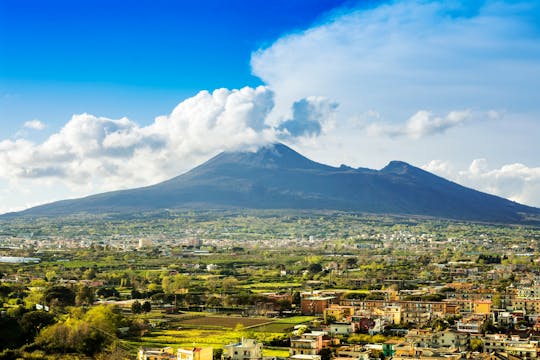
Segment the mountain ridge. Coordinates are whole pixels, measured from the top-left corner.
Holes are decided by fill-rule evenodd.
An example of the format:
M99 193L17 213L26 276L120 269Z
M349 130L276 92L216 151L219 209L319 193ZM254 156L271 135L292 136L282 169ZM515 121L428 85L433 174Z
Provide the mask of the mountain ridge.
M89 196L81 199L64 200L31 208L18 213L4 214L3 218L23 216L59 216L76 213L124 213L162 209L218 209L222 208L335 210L440 217L461 220L521 223L529 218L540 219L540 209L519 204L505 199L468 188L401 161L392 161L380 170L343 166L335 167L319 163L305 157L285 145L279 143L264 146L255 151L223 152L185 173L160 183L135 189L121 190Z

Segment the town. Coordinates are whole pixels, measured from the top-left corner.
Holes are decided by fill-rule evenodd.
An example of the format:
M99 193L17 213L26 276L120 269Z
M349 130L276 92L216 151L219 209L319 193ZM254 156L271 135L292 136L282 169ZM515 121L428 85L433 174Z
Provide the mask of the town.
M292 214L251 212L181 213L156 218L155 213L137 220L67 218L39 223L3 222L0 233L2 358L62 358L175 359L293 359L302 360L406 358L452 359L537 358L540 350L540 230L535 227L469 223L418 218L380 216L330 212Z

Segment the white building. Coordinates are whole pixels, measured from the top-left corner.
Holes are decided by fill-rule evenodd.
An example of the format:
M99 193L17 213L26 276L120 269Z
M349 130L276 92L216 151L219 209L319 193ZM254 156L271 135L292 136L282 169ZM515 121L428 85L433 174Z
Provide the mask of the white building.
M262 351L263 347L262 343L258 343L255 339L248 339L242 338L242 342L230 344L224 346L224 351L223 355L224 359L237 360L258 360L262 359Z
M139 242L138 247L139 249L151 247L153 246L153 242L151 239L147 238L142 238L138 240L140 241Z
M182 348L178 349L177 354L177 360L213 360L213 347L205 347L201 348L195 347L197 348L186 348L188 349Z

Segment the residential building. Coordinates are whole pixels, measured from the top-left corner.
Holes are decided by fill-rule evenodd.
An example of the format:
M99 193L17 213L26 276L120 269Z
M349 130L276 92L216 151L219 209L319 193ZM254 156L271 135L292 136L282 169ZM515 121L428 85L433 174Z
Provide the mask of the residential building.
M453 315L459 307L455 306L448 306L448 302L422 301L397 301L375 300L368 300L364 301L355 301L354 305L358 311L368 311L386 317L388 322L397 324L404 323L408 323L422 325L436 318L443 318L448 315ZM351 303L348 301L342 301L342 304Z
M540 299L521 299L517 298L512 301L512 309L515 311L524 311L525 315L534 314L540 314Z
M489 314L491 313L492 301L490 300L477 300L473 301L473 310L475 314Z
M370 351L363 349L363 347L359 345L352 345L350 346L345 346L341 347L336 350L336 356L333 360L370 360Z
M137 360L176 360L177 358L176 354L174 353L174 349L170 347L164 348L139 348Z
M229 344L224 346L224 351L223 358L230 360L253 360L262 359L262 353L263 345L254 339L250 339L242 338L241 342Z
M321 356L319 355L315 355L299 354L295 354L297 355L293 355L289 356L288 360L321 360Z
M436 348L442 348L455 349L460 351L464 351L468 348L469 339L468 335L463 333L459 333L451 330L437 331L415 329L411 329L405 337L405 342L415 347Z
M195 347L197 348L190 348L186 349L180 348L177 352L177 360L213 360L213 347L207 347L201 348Z
M323 315L325 309L329 307L329 306L336 297L330 296L309 296L311 297L301 298L301 311L302 315Z
M326 332L322 331L312 331L314 332L304 333L298 336L292 337L290 340L290 347L289 352L291 356L296 355L318 355L322 349L329 345L330 339Z
M505 352L521 358L522 359L537 359L539 356L539 346L538 341L533 341L529 339L522 339L518 336L510 336L503 334L488 334L481 338L484 345L484 352L488 353L497 352Z
M336 304L330 304L324 311L324 319L327 321L330 317L334 320L340 322L345 320L351 317L354 313L354 306L344 306Z
M331 323L329 326L329 331L331 335L348 335L352 333L354 333L355 328L354 323Z
M469 315L460 320L456 322L456 328L458 332L467 333L472 333L477 334L482 332L482 327L485 321L485 317L482 315Z
M396 347L394 355L392 357L393 360L411 359L436 360L457 360L462 359L461 353L456 351L452 351L447 349L440 349L425 347L417 347L413 345L402 343Z

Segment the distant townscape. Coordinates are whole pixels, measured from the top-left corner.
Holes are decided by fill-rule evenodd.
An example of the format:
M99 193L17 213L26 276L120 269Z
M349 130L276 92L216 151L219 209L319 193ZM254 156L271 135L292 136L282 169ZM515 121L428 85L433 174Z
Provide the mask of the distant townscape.
M4 220L0 226L0 298L2 305L0 320L1 358L56 359L96 358L117 359L239 359L282 359L305 360L355 359L538 359L540 332L540 230L535 226L490 224L403 216L375 215L336 211L254 210L182 210L142 213L137 217L78 215L56 218Z

